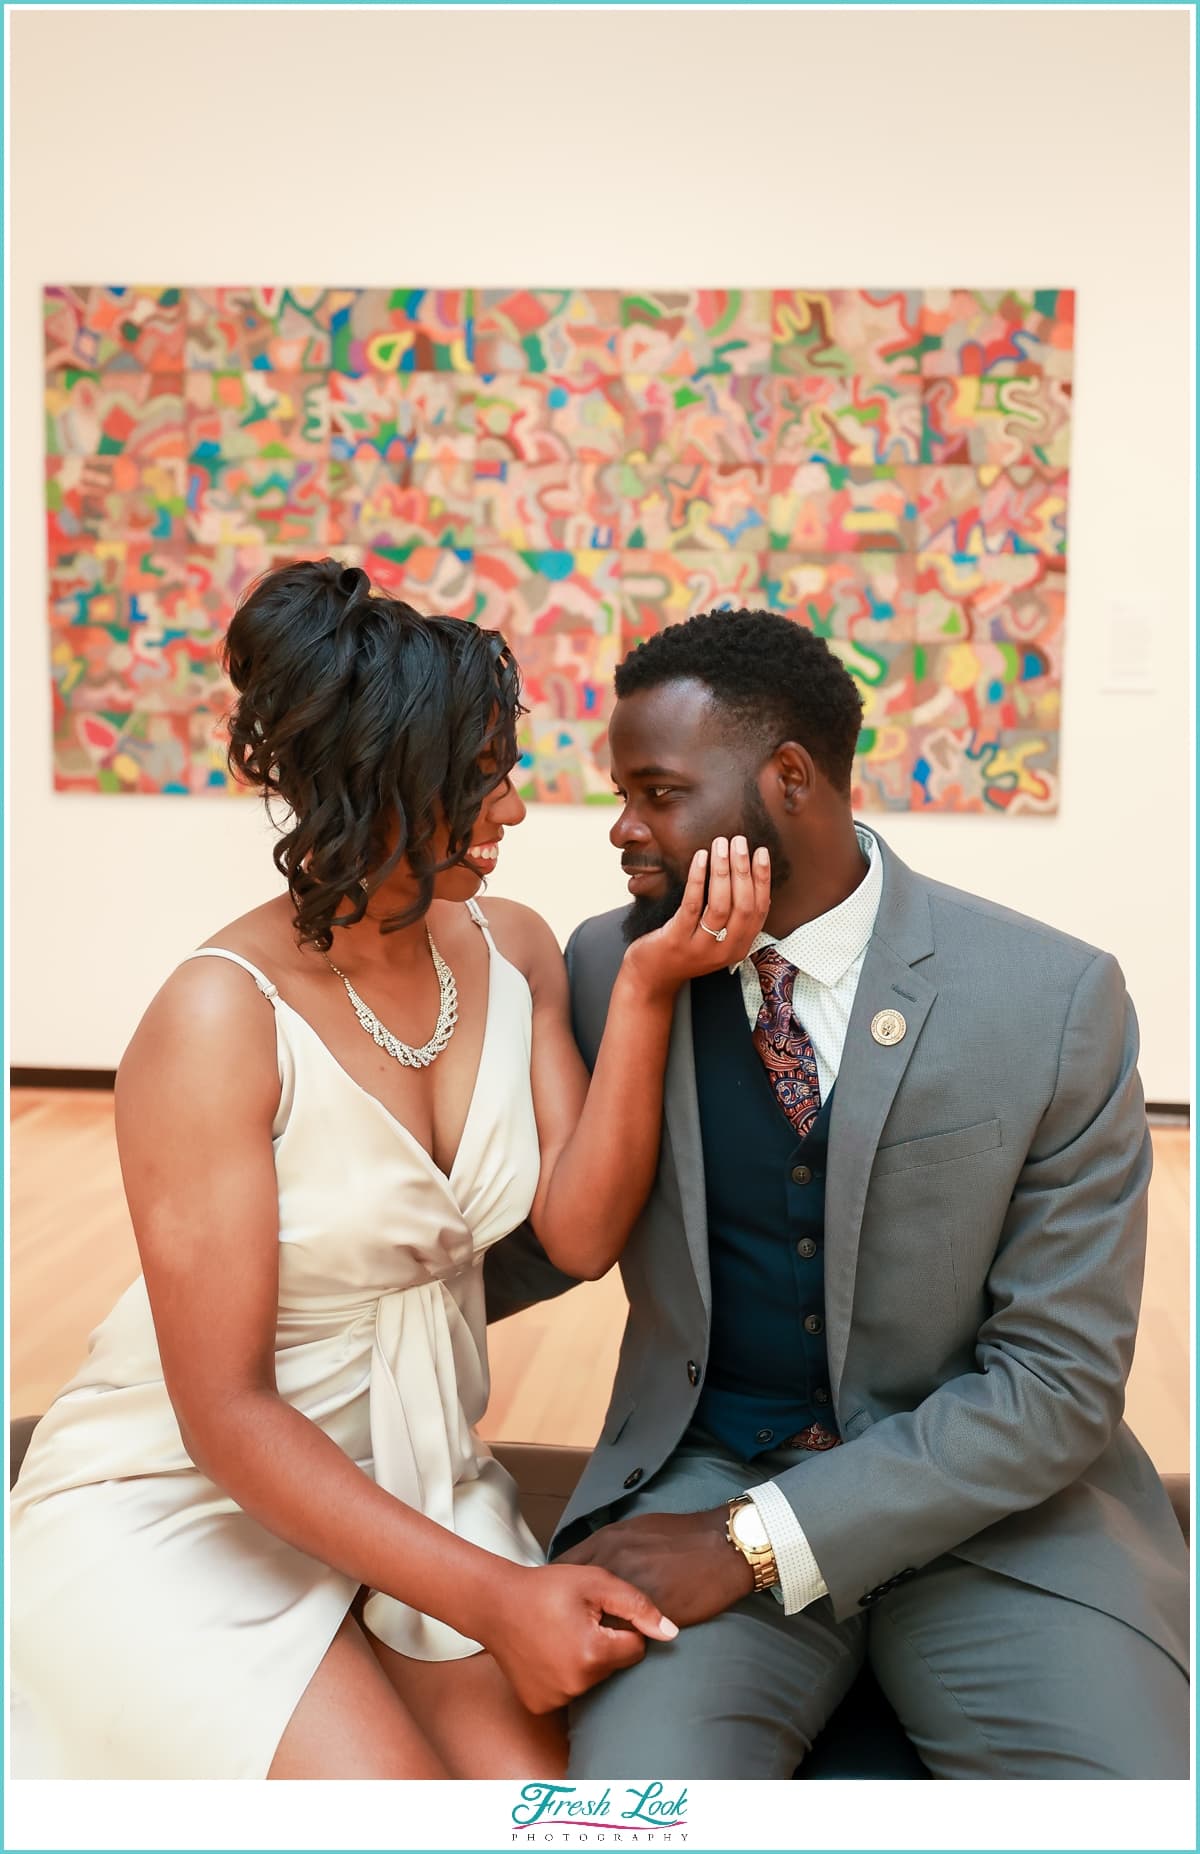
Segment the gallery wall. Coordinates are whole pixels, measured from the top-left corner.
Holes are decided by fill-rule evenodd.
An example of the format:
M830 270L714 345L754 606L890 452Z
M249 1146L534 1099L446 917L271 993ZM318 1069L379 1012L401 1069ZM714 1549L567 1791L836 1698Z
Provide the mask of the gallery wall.
M890 817L883 826L893 849L929 874L997 898L1116 951L1142 1017L1146 1090L1153 1100L1185 1100L1189 1079L1189 602L1188 21L1159 12L391 12L24 13L12 19L10 676L12 1061L23 1066L112 1067L153 989L188 949L275 889L268 827L257 805L220 799L53 794L42 497L40 288L50 281L579 284L1057 285L1078 291L1061 807L1056 818ZM604 810L544 805L509 840L493 888L539 906L558 933L624 897Z

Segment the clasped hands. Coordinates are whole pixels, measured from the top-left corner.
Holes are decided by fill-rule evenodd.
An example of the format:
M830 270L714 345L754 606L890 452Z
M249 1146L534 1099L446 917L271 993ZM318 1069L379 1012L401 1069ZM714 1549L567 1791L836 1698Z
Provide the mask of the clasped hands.
M527 1708L537 1714L551 1711L644 1656L648 1641L668 1642L684 1627L707 1621L751 1592L754 1580L748 1564L726 1538L726 1506L692 1514L646 1513L607 1525L544 1567L511 1566L489 1588L486 1612L475 1636L488 1648Z
M726 1529L728 1509L724 1504L715 1510L684 1514L657 1512L637 1514L604 1526L556 1558L554 1563L600 1566L642 1591L681 1628L709 1620L754 1590L753 1572L743 1556L728 1540Z

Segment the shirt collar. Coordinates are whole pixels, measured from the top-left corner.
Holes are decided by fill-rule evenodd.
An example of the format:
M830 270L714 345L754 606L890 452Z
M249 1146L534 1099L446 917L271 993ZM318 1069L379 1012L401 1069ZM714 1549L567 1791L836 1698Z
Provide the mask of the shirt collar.
M747 958L760 948L776 944L783 958L815 981L829 987L839 982L865 951L874 929L882 888L882 860L877 840L870 831L855 823L856 837L870 867L856 889L839 905L777 940L763 931L756 936Z

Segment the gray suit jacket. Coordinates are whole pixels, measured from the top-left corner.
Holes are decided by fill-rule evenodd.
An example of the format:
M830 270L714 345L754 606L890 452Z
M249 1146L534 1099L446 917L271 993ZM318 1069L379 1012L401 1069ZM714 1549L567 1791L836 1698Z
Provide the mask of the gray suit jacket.
M826 1325L833 1399L845 1444L778 1478L807 1535L840 1619L870 1604L894 1578L949 1553L1120 1617L1187 1664L1187 1557L1158 1474L1121 1418L1141 1295L1151 1148L1137 1068L1138 1028L1113 957L1008 910L917 876L884 846L882 899L850 1020L831 1117L826 1188ZM710 1309L705 1184L691 1038L690 995L685 987L676 1010L666 1079L664 1129L656 1183L620 1262L631 1307L603 1436L565 1514L560 1538L619 1501L631 1472L648 1481L680 1441L700 1394L692 1380L706 1363ZM576 1033L586 1060L594 1062L623 948L619 911L583 923L567 949ZM489 1313L494 1318L569 1286L524 1230L496 1247L487 1258ZM907 1034L890 1048L872 1040L870 1021L883 1008L902 1012Z

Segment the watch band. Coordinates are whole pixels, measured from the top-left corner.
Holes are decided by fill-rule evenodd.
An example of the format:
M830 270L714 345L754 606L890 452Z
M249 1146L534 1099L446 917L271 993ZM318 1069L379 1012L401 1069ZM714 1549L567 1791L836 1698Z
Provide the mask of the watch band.
M742 1494L729 1500L726 1527L726 1535L729 1542L742 1556L752 1571L755 1592L771 1589L780 1581L773 1548L769 1542L759 1546L748 1545L736 1536L733 1527L734 1516L739 1509L754 1505L752 1495Z

